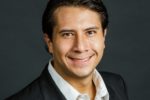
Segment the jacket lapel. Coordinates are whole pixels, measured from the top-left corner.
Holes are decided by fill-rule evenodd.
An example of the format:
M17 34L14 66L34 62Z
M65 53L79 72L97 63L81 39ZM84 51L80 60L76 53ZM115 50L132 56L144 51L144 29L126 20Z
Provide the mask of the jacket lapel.
M43 94L44 100L67 100L65 98L58 88L50 75L48 71L48 67L46 67L42 73L41 77L42 79L40 83L41 87L41 90Z

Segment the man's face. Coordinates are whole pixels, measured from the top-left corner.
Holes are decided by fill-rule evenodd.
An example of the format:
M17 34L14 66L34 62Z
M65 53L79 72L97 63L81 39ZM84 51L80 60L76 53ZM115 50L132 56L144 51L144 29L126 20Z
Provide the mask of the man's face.
M58 73L66 79L77 78L84 78L92 75L92 73L95 68L101 59L105 46L104 42L105 40L104 34L105 34L102 28L101 21L99 15L95 12L91 10L81 7L61 7L54 12L56 25L54 27L53 36L53 40L50 40L47 35L46 39L48 48L50 53L52 53L53 57L53 63L54 67Z

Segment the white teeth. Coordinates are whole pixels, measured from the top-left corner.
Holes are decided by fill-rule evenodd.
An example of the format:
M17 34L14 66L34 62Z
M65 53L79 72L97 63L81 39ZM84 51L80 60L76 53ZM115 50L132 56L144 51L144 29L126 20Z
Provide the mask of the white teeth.
M84 56L80 57L79 56L77 57L78 56L74 57L73 56L71 57L72 56L67 57L73 61L81 61L85 62L89 60L93 55L91 56L90 56L82 57Z
M81 58L74 58L70 57L70 59L80 61L86 61L91 57Z

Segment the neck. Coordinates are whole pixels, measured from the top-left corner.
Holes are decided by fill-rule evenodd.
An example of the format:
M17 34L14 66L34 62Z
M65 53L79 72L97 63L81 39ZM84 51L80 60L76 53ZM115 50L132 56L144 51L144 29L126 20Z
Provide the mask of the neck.
M83 79L78 80L80 79L74 80L69 80L68 82L78 91L83 94L88 94L90 96L90 100L94 100L96 93L96 88L93 82L92 76L91 76L86 79L87 78Z
M96 92L96 90L95 86L93 82L93 72L92 72L88 75L84 77L69 77L67 76L71 76L63 73L60 73L63 71L59 71L59 69L55 67L55 70L68 82L78 91L83 94L88 94L90 96L90 100L94 100Z

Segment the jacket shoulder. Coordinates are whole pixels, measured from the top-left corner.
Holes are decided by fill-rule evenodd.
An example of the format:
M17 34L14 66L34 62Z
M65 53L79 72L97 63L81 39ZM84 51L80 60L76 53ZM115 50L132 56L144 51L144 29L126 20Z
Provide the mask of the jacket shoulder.
M121 75L115 73L109 72L100 72L101 75L106 85L114 87L116 86L118 88L126 89L125 81L124 80Z
M115 73L109 72L100 71L101 76L104 78L104 82L105 80L108 81L114 82L117 81L123 81L123 79L121 75Z
M112 98L116 97L115 98L114 100L128 100L128 96L127 89L125 82L121 75L115 73L109 72L100 72L101 75L103 79L110 94L111 99ZM115 94L116 96L117 97L114 96Z
M6 99L4 100L66 100L65 98L56 85L49 73L48 70L47 65L41 74L38 78L28 85L23 89L17 93L13 95Z
M34 98L36 97L37 100L41 100L43 98L42 95L40 95L39 91L40 93L39 79L39 78L38 78L35 80L27 86L15 94L11 96L10 97L5 99L6 100L32 100L30 99L34 100L35 99L31 99Z

